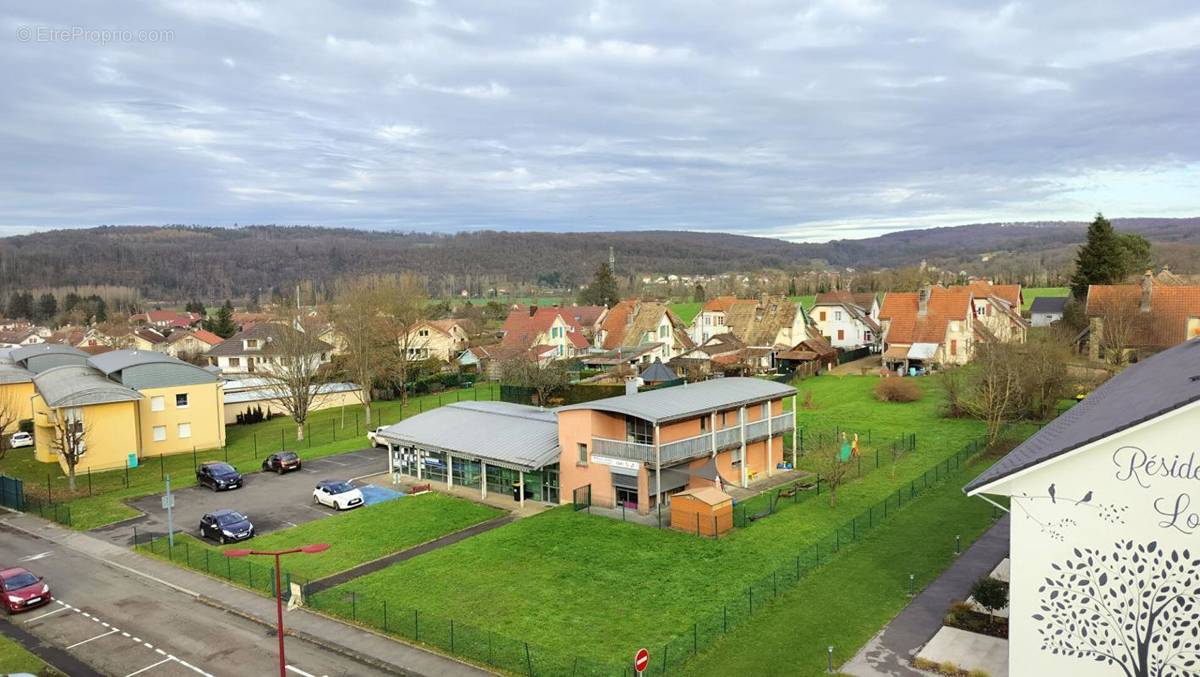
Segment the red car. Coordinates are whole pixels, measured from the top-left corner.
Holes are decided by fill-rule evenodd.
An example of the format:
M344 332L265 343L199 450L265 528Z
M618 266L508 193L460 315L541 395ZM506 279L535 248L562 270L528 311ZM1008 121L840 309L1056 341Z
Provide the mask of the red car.
M2 590L4 607L10 614L38 607L49 603L52 599L50 588L41 577L37 576L25 569L17 567L8 569L0 570L0 586Z

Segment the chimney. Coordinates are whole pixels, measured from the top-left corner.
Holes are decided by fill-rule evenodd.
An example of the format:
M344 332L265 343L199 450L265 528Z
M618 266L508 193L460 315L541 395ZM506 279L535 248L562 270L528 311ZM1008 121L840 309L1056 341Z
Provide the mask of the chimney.
M627 377L625 381L625 395L633 395L638 393L638 381L637 377Z
M1141 293L1140 312L1149 312L1151 309L1151 301L1153 285L1153 271L1147 270L1144 274L1141 283Z
M529 316L532 317L536 315L538 307L535 305L530 305L529 308Z
M927 283L922 286L918 292L918 317L925 317L928 312L928 305L931 294L931 286Z

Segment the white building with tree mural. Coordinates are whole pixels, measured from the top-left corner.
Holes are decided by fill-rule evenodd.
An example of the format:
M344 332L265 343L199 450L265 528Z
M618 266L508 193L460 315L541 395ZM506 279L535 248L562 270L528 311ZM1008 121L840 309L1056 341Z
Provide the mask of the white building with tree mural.
M1131 366L1011 452L965 488L971 496L1008 496L1012 515L1009 665L1011 675L1093 675L1100 677L1200 677L1200 343L1195 339Z

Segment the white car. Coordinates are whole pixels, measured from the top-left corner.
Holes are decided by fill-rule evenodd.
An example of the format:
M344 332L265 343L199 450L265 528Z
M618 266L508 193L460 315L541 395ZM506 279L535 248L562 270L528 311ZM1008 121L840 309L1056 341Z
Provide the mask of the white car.
M34 445L33 436L27 432L16 432L10 438L10 448L15 448L30 447Z
M355 508L364 504L362 494L360 490L352 486L349 482L337 480L321 480L313 491L314 503L324 505L339 510Z
M386 426L381 426L372 431L368 431L367 436L369 443L374 447L385 447L387 443L382 439L381 434Z

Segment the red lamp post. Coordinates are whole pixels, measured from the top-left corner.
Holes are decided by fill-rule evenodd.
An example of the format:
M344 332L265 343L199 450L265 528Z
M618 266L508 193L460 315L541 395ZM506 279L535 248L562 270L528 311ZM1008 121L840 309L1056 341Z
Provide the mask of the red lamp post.
M299 553L312 554L322 552L330 548L330 544L312 544L290 549L277 551L261 551L245 549L231 549L224 552L226 557L243 557L251 555L274 556L276 604L277 602L277 630L279 646L279 663L280 677L286 677L286 663L284 641L283 610L282 600L280 556L288 554Z

